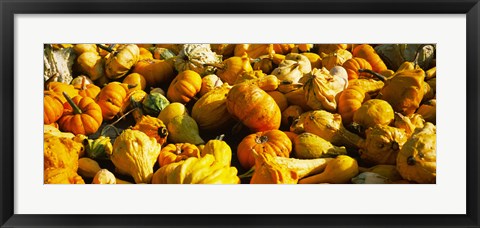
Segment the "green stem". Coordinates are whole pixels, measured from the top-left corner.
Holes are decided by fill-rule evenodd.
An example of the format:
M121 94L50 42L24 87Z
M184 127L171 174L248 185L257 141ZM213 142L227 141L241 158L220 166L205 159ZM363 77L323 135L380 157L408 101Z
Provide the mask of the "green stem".
M108 52L112 52L115 51L111 48L114 46L110 46L108 47L106 46L101 44L97 44L97 48L98 47Z
M131 113L137 109L139 108L135 108L131 110L130 110L126 113L120 117L115 121L112 123L105 126L102 130L100 134L101 136L105 136L105 133L106 129L113 128L118 136L120 134L118 130L114 125L118 123L121 120Z
M255 167L252 167L251 169L244 173L240 175L237 176L242 179L243 178L245 178L252 177L255 170Z
M385 82L387 79L386 77L380 74L369 69L358 69L358 72L362 73L363 72L369 73L375 76L381 80L381 81Z
M76 114L82 114L82 110L77 106L66 92L63 92L63 95L72 108L75 115Z

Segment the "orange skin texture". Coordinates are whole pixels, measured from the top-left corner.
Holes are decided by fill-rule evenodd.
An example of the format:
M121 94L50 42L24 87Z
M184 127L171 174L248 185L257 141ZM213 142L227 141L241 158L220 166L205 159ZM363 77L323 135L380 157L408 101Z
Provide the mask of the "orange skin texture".
M50 124L54 123L62 116L63 112L63 104L61 100L54 92L48 91L44 91L44 124Z
M110 120L114 118L119 112L127 95L128 88L126 84L122 84L117 82L111 82L104 87L100 92L96 98L97 104L101 107L103 118L106 120Z
M195 72L190 70L186 70L178 74L172 82L169 87L167 91L167 97L171 103L172 102L187 103L200 91L202 83L202 79L200 75Z
M87 135L94 134L99 128L103 120L102 114L102 110L98 104L94 102L93 98L77 96L72 99L78 108L83 112L80 114L75 114L73 108L67 103L64 104L64 114L58 121L59 126L62 131L67 132L71 132L76 135L79 134Z

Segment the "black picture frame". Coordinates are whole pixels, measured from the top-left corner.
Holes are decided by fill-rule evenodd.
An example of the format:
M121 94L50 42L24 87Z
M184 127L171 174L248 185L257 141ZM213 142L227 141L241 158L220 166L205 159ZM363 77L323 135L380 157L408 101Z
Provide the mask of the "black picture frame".
M145 0L141 1L127 0L69 1L49 0L0 0L1 20L0 53L1 85L0 122L1 126L0 137L1 152L0 185L0 227L71 227L80 226L101 227L105 226L116 227L172 227L176 226L191 227L340 227L480 227L479 204L479 143L478 130L480 126L478 121L479 95L479 55L480 51L479 40L479 25L480 5L478 0L357 0L242 0L198 0ZM331 13L361 14L466 14L467 22L467 109L467 159L466 163L467 181L467 213L463 215L258 215L32 215L14 214L14 117L14 14L91 14L93 13L113 14L124 13L144 14L201 13L223 14L242 13L318 14Z

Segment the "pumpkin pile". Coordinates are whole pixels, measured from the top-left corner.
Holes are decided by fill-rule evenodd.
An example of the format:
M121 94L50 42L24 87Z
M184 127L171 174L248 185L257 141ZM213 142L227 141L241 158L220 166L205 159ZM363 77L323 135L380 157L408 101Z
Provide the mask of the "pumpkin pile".
M435 45L430 44L142 44L46 44L44 50L45 77L44 90L44 184L301 184L431 184L436 182L436 72ZM68 54L59 67L51 56L61 51Z

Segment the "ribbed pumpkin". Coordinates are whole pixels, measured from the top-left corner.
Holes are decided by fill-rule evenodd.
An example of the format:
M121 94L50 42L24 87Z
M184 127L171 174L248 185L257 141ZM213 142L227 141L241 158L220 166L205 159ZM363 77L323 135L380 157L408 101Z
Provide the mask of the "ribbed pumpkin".
M47 90L51 91L57 94L58 96L62 101L62 103L65 103L66 101L65 97L63 96L63 92L65 92L71 97L77 96L78 94L78 89L77 91L73 85L72 85L60 82L49 82L47 85Z
M51 91L44 91L44 124L50 124L54 123L62 116L63 112L63 104L61 100L56 93L55 93Z
M87 97L75 96L72 100L65 92L64 95L67 101L64 105L64 112L62 117L58 121L59 126L62 131L71 132L76 135L78 134L89 135L94 134L99 128L103 120L102 115L102 111L100 107L92 98Z
M87 77L83 76L81 85L78 87L77 87L79 91L78 94L83 97L89 97L93 99L95 99L101 90L100 87L99 87L94 84L87 84L86 82L86 78Z
M242 140L238 146L237 151L237 156L239 161L243 168L248 169L255 165L255 158L252 152L253 148L258 154L267 153L276 156L289 157L292 150L292 144L290 140L287 135L283 132L279 130L269 130L271 131L259 132L255 133L247 136Z
M343 124L346 126L353 122L353 118L354 114L362 105L366 97L366 93L361 87L357 86L350 86L346 88L348 89L343 90L339 97L338 101L337 112L341 115Z
M200 151L197 146L194 145L189 143L178 143L174 144L169 144L161 149L159 156L158 155L158 160L160 167L167 165L171 163L178 162L184 160L185 160L190 157L195 157L199 158L200 156Z
M353 57L357 57L362 58L369 62L372 68L372 70L379 73L383 71L387 70L387 68L385 64L378 54L376 52L372 46L367 44L357 45L353 50Z
M133 85L135 85L135 87L129 89L129 92L136 90L145 90L146 86L146 82L147 84L145 77L138 73L131 73L124 78L122 82L126 84Z
M246 83L241 83L232 87L227 96L227 101L226 103L228 112L238 119L251 130L256 132L277 129L280 127L281 121L281 112L274 99L261 89L258 86Z
M97 105L101 106L103 119L110 120L114 118L120 111L127 96L128 92L128 85L123 83L115 82L111 82L105 86L100 92L96 98Z
M146 60L138 61L134 67L132 72L137 73L143 76L148 86L155 87L167 82L168 82L175 76L173 67L168 61L155 59Z
M136 125L132 127L132 130L138 130L144 132L147 136L155 138L160 145L161 145L165 144L167 140L168 132L166 125L159 119L158 118L147 115L145 115L140 118L138 122L136 122Z
M168 88L167 93L167 97L170 102L174 102L187 103L200 91L202 83L202 79L200 75L194 71L186 70L179 73L174 79Z
M233 118L228 111L226 104L227 100L227 96L231 87L227 84L223 85L207 93L203 96L197 101L195 103L192 109L192 116L199 126L200 129L204 130L208 130L223 129L233 123Z
M348 76L348 80L356 79L360 77L371 77L371 75L367 73L362 72L361 74L358 70L359 69L372 69L371 65L366 60L362 58L355 57L350 59L349 59L343 63L342 67L347 71Z
M406 141L407 139L407 135L403 129L396 128L388 126L377 125L373 127L366 130L366 137L365 146L359 150L360 155L363 160L371 164L376 165L382 164L391 165L395 165L398 153Z
M223 82L230 83L228 84L233 85L236 81L239 75L240 75L244 72L253 71L253 69L250 63L249 57L245 54L241 57L237 56L231 57L223 61L218 67L216 74L217 75L221 78Z

